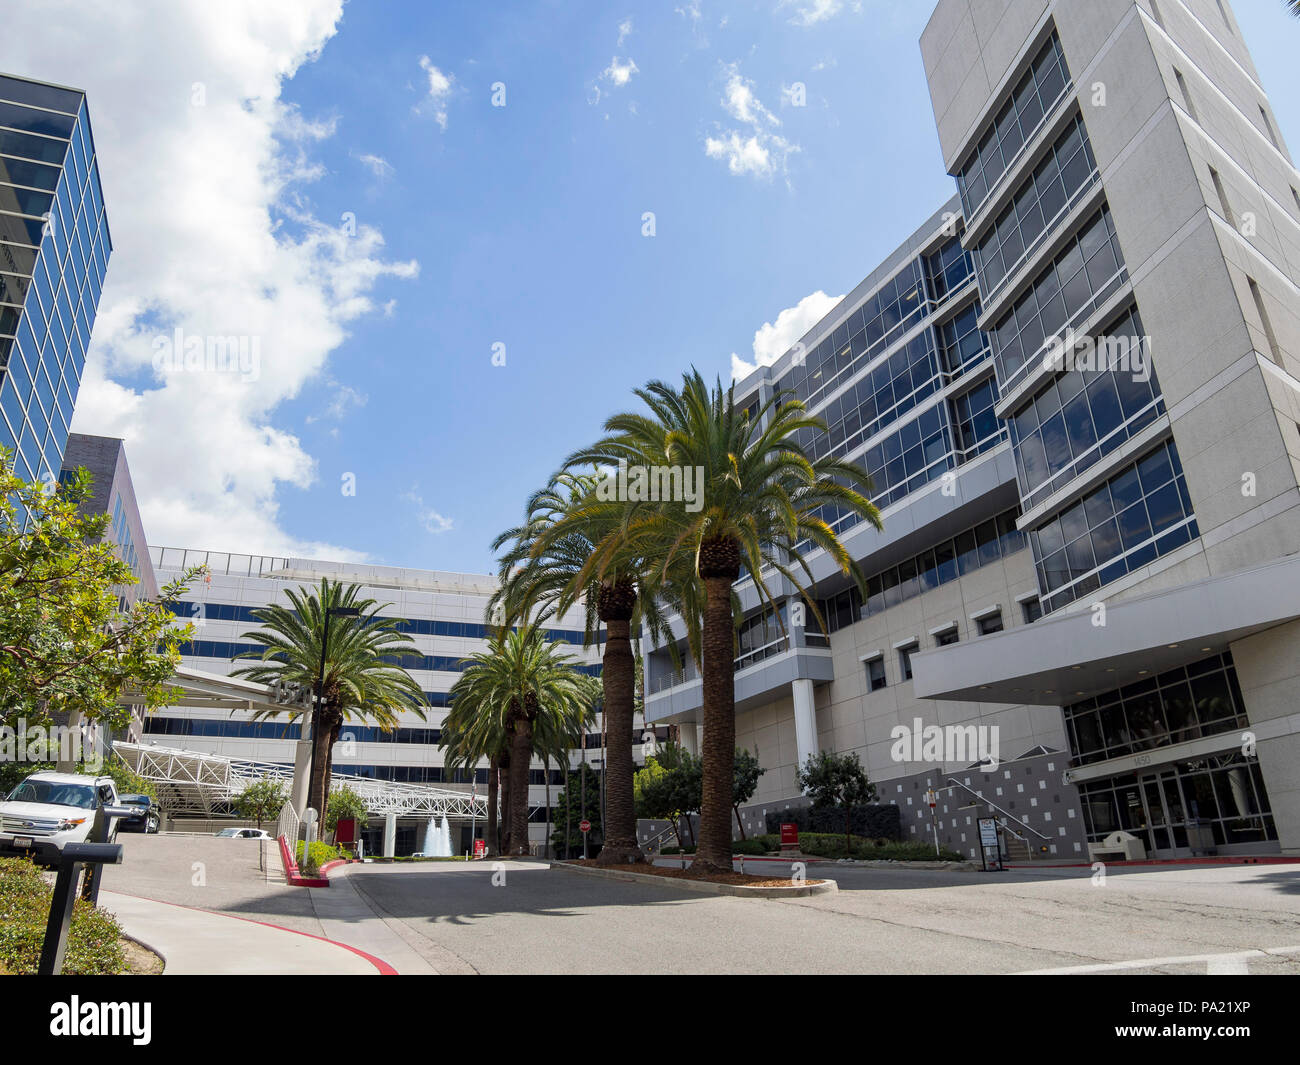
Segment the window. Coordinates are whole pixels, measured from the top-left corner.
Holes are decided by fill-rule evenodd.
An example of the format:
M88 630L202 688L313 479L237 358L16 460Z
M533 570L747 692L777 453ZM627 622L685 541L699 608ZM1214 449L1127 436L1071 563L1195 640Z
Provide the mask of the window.
M868 690L872 692L882 689L886 686L886 678L883 657L876 657L866 662L866 670L868 686Z
M947 631L939 633L935 638L936 645L941 647L955 644L959 642L959 635L958 630L955 626Z
M1193 120L1199 122L1199 118L1190 94L1184 77L1180 70L1174 68L1175 79L1186 110Z
M1262 293L1254 279L1247 277L1248 284L1264 333L1270 356L1279 367L1284 365L1270 319L1262 297Z
M1022 603L1022 609L1023 619L1026 624L1031 624L1041 618L1043 613L1041 602L1037 596L1027 600Z
M977 620L977 627L979 635L989 635L1003 631L1004 627L1001 612L997 612L983 617Z
M899 650L899 655L901 671L903 680L911 680L913 676L912 661L912 655L919 649L918 644L913 643Z

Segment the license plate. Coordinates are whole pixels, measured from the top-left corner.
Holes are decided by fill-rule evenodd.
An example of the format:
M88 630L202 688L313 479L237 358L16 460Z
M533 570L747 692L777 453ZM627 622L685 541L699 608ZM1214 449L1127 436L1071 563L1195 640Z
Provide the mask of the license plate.
M23 849L31 849L33 846L33 839L30 837L20 837L14 837L13 844L16 848Z

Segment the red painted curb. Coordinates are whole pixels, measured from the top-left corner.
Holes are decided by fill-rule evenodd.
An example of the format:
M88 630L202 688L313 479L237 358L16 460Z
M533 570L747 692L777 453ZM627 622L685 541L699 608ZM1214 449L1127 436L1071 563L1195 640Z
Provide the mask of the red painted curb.
M114 893L177 908L182 908L254 924L315 939L339 947L363 958L375 966L380 975L400 975L397 970L388 963L379 958L351 945L313 934L263 921L222 912L150 898L132 893L119 891Z
M304 877L299 874L298 866L291 856L285 836L281 835L278 839L282 860L286 873L287 882L289 886L302 887L323 887L328 888L330 885L328 879Z

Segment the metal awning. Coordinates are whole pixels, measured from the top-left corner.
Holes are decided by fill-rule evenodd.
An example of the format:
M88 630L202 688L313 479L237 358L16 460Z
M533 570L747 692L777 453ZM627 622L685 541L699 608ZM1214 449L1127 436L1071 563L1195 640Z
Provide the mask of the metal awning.
M1120 687L1229 648L1236 641L1300 618L1300 555L1293 555L1266 565L1204 580L1138 598L1107 604L1103 623L1098 624L1096 612L1087 608L992 635L916 654L912 657L914 694L927 699L1060 706Z
M180 689L183 695L172 704L198 708L253 712L262 711L298 711L302 709L300 704L286 701L288 693L280 694L271 686L220 674L209 673L181 665L176 667L168 683ZM143 700L139 690L127 690L120 695L119 704L131 706L139 705Z

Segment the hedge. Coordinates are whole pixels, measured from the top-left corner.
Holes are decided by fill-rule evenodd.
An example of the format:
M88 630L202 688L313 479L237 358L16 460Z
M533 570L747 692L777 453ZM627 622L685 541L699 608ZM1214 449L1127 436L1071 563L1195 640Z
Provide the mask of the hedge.
M53 890L33 863L27 858L2 858L0 862L0 971L15 975L37 973ZM112 915L78 898L76 902L67 941L63 970L65 975L112 975L128 971L120 926Z
M840 834L843 838L845 820L842 808L834 807L815 809L811 805L780 811L771 811L766 814L766 828L768 834L779 834L782 823L792 823L798 826L801 837L806 833ZM851 834L867 838L902 841L901 815L898 807L893 803L864 805L853 809L851 824Z

